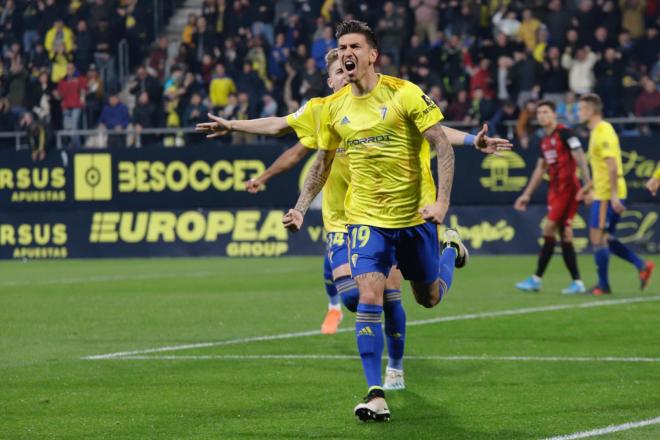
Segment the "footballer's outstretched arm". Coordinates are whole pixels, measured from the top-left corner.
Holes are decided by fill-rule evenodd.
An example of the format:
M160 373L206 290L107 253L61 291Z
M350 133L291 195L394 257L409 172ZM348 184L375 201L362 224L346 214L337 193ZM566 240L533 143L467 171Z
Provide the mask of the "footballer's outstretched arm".
M281 136L293 130L287 122L286 117L272 117L247 120L228 120L212 114L208 112L208 116L211 122L202 123L196 124L195 131L207 134L206 138L213 138L229 134L233 131L243 132L256 135L273 136Z
M304 216L312 202L322 189L326 182L330 173L335 154L335 150L319 150L316 158L306 178L299 198L294 208L289 210L283 217L283 223L286 228L296 233L302 226Z
M256 193L273 177L289 170L301 161L308 153L310 149L304 146L302 143L298 142L293 147L289 148L285 151L259 176L246 182L246 187L249 193Z
M454 174L455 157L453 149L440 123L437 123L423 132L423 136L436 151L437 155L437 163L438 185L436 203L432 205L422 208L420 212L425 220L431 221L437 224L442 223L448 210Z
M522 194L516 200L514 204L514 208L519 211L525 211L530 201L533 194L543 181L543 177L546 167L546 163L543 158L539 158L528 184Z
M488 128L487 124L483 124L481 130L475 135L449 127L441 126L450 143L454 146L459 146L464 145L469 146L473 146L483 152L489 154L496 154L501 151L507 151L512 149L513 145L509 140L495 137L495 138L487 136Z

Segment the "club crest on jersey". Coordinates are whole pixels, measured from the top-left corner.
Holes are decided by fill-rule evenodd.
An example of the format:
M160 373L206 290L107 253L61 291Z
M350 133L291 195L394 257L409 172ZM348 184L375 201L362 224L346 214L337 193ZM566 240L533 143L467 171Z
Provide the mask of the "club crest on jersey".
M345 125L350 123L350 121L347 116L344 116L341 121L340 124L341 125Z
M386 116L388 109L386 106L380 108L380 112L382 120L384 120Z

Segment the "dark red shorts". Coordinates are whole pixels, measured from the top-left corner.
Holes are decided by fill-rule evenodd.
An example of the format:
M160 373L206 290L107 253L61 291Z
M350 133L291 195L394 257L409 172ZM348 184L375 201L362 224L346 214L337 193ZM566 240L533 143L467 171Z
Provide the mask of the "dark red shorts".
M576 214L578 209L579 203L576 199L577 191L574 192L564 192L560 194L554 194L552 193L548 194L548 213L547 218L560 226L572 226L572 221Z

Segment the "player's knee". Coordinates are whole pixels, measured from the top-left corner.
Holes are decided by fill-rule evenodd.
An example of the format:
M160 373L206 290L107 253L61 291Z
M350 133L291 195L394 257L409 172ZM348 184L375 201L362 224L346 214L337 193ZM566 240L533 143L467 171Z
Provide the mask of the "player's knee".
M423 294L415 294L416 302L425 308L432 308L436 306L440 301L440 296L438 292L426 292Z

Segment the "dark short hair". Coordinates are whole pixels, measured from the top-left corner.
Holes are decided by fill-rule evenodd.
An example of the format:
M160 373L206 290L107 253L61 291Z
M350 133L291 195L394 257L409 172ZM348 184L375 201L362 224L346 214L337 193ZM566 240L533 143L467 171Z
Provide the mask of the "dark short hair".
M600 96L594 93L587 93L589 94L582 95L579 99L579 101L592 105L597 113L602 114L603 104Z
M553 101L547 100L542 100L537 103L537 109L543 106L547 106L548 107L554 112L556 112L556 105Z
M347 20L349 21L344 21L338 25L336 29L335 36L337 40L341 37L345 35L354 33L361 34L365 37L369 45L373 48L378 48L377 40L374 31L370 28L368 24L364 22L356 20Z

